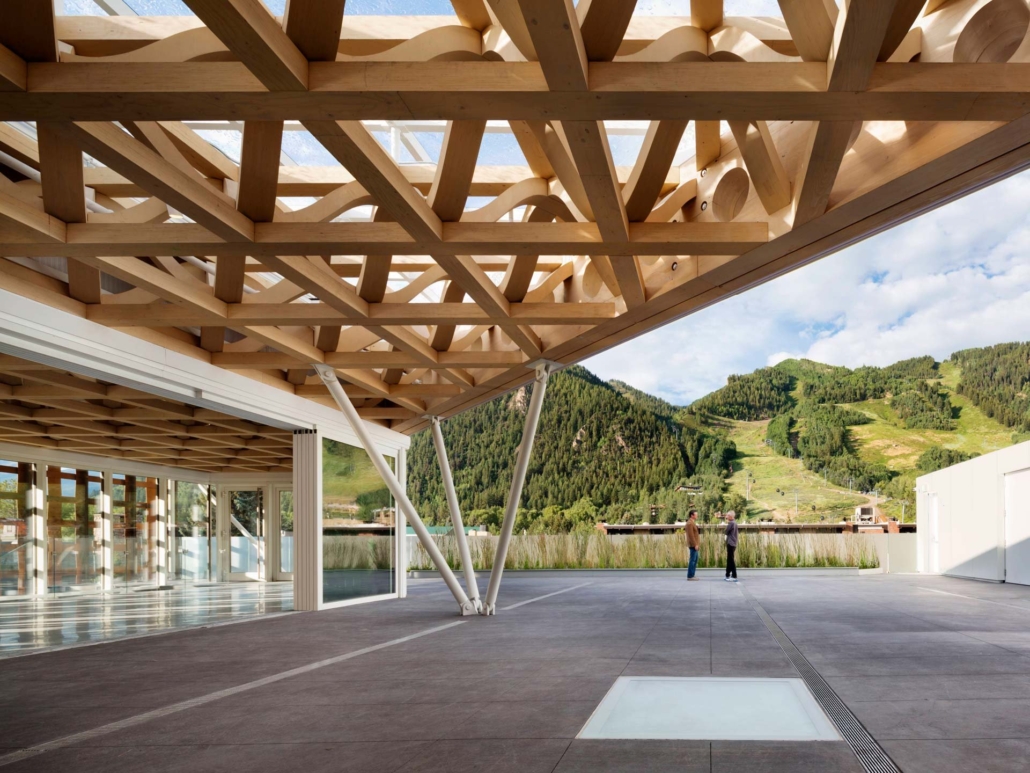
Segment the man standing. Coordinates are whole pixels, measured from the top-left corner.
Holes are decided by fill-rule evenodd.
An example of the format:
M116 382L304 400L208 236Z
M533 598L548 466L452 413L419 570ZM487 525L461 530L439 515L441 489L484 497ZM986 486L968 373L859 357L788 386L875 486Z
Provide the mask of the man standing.
M735 553L738 542L739 531L738 526L735 520L735 512L732 510L726 513L726 525L725 532L727 553L726 574L725 581L730 582L737 582L737 573L735 559Z
M688 514L686 530L686 534L689 551L688 581L697 581L695 574L698 561L700 544L699 530L697 524L697 510L691 509Z

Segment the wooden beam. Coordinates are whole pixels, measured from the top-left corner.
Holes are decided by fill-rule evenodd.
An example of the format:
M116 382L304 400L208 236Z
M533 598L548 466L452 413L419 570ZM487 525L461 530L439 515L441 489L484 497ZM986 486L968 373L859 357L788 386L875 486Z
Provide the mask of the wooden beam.
M368 303L366 317L356 318L352 312L341 311L328 303L257 304L243 303L214 304L214 298L179 280L161 293L163 298L174 302L167 304L92 304L87 307L86 318L113 327L195 326L222 321L227 327L278 326L297 326L354 324L398 326L448 324L474 325L515 323L539 325L594 324L610 319L616 315L614 302L547 303L509 303L486 276L474 270L463 273L464 264L459 257L453 271L462 276L468 287L475 286L474 303L449 302L433 303ZM151 267L137 259L124 258L109 261L128 261L128 267L112 265L122 278L151 285L165 274L142 276L139 272ZM197 299L206 299L215 305L209 307L198 305ZM130 260L138 260L143 268L133 265Z
M690 0L690 19L691 25L707 32L711 31L723 24L723 0Z
M896 42L900 43L919 9L913 12L907 0L877 0L873 3L862 3L852 0L838 15L827 66L829 91L860 90L867 86L881 49L896 48L896 43L889 43L885 37L892 25L890 35L897 37L900 28L907 23ZM826 121L813 124L802 158L795 194L795 226L801 225L823 214L826 210L834 183L849 142L856 129L855 122L843 121Z
M311 63L314 85L310 91L287 94L265 92L259 82L237 62L139 63L28 63L29 92L0 92L0 120L92 120L100 117L110 120L324 120L328 113L341 120L401 119L604 120L675 119L698 120L853 120L969 121L1012 120L1021 116L1030 86L1030 63L880 63L873 67L868 89L842 93L827 92L827 65L817 62L589 62L590 98L570 99L568 92L551 91L538 62L490 62L432 61L412 66L411 62L339 62ZM198 84L193 90L183 89L183 83Z
M58 62L58 47L55 29L55 13L53 0L4 0L0 5L0 43L26 62Z
M894 15L896 0L851 0L838 17L833 40L827 61L827 92L856 92L865 90L869 85L880 51L884 44L886 31Z
M486 127L486 120L473 121L452 121L447 123L435 177L427 199L429 207L444 221L458 221L463 213L476 168L482 140Z
M225 318L227 314L227 304L206 292L206 287L197 283L189 283L174 277L136 257L94 257L83 259L93 266L190 311L207 316ZM118 306L95 305L88 307L93 309L118 308Z
M779 154L773 141L767 125L763 120L754 123L731 121L730 126L752 182L767 213L771 214L789 205L791 201L790 183Z
M486 30L492 22L485 0L450 0L455 12L462 25L480 31Z
M231 207L213 188L195 179L111 123L95 122L61 124L61 130L67 137L99 160L138 183L150 193L183 212L218 236L229 241L253 240L254 222Z
M0 191L0 233L3 233L2 226L12 227L19 233L38 240L43 245L66 241L66 223L32 206L21 199ZM16 246L3 251L6 255L20 252Z
M44 210L60 220L79 223L86 222L86 209L83 176L83 158L81 149L57 130L51 122L41 121L36 125L40 162ZM67 264L68 286L69 296L86 303L99 303L101 295L101 278L98 270L78 260L68 259Z
M901 44L912 27L920 12L926 4L926 0L895 0L894 8L883 39L877 59L882 62L887 62Z
M0 150L10 155L20 162L37 169L39 165L38 145L31 137L10 125L0 122Z
M65 136L59 132L59 127L48 121L37 122L37 134L44 209L49 214L66 222L82 223L86 221L86 209L83 176L83 158L81 149L73 143L68 142Z
M534 58L539 61L548 87L552 92L586 91L590 89L587 65L587 56L572 0L518 0L537 54Z
M240 256L232 256L219 259L216 266L214 293L216 298L226 303L238 303L243 300L246 257ZM201 330L201 347L211 352L223 351L225 335L225 326L203 326Z
M239 168L237 164L183 123L178 121L163 121L158 123L161 129L168 134L184 157L203 175L217 179L239 180Z
M695 121L695 165L698 172L702 171L721 157L721 140L720 131L721 125L719 121Z
M430 344L436 351L445 351L450 348L453 341L456 325L445 324L437 324L430 337ZM457 282L449 281L441 294L441 301L445 303L461 303L465 296L464 288Z
M27 87L27 65L24 59L0 43L0 91L25 91Z
M284 12L283 25L286 33L306 59L312 61L335 61L338 52L345 5L345 0L287 0Z
M442 236L442 223L421 195L413 189L392 159L359 121L304 121L304 125L323 146L344 165L376 200L383 207L414 237L421 240L439 240Z
M603 122L566 121L562 125L581 179L591 206L593 216L604 239L615 241L626 241L629 229L627 215L619 186L615 183L614 166Z
M628 28L638 0L581 0L576 7L576 14L580 27L587 59L591 61L611 61L617 53Z
M779 0L779 5L785 22L801 57L806 61L827 61L833 40L838 13L837 3L833 0Z
M809 132L808 141L802 156L802 165L798 172L794 195L795 211L793 226L797 227L818 217L825 213L832 189L854 128L853 122L814 121Z
M184 0L187 4L204 23L270 91L305 91L308 86L308 61L303 54L260 0Z
M627 308L633 309L645 302L646 298L645 284L638 259L631 255L610 255L609 261Z
M767 222L715 222L629 223L629 239L616 242L603 240L597 224L588 222L558 223L484 223L464 222L443 224L443 241L415 241L396 223L335 222L329 223L256 223L254 242L225 242L200 225L187 223L132 224L114 223L66 224L39 218L45 214L18 199L18 207L0 211L14 218L17 209L38 229L39 241L0 238L0 253L28 256L77 257L116 252L133 255L250 255L264 262L283 255L360 254L423 255L605 255L611 253L645 255L739 255L769 240ZM43 241L45 227L58 229L49 238L59 234L59 241Z
M628 220L638 222L646 219L659 197L668 172L687 125L687 121L651 121L642 146L630 177L622 191Z
M282 121L247 121L244 126L239 177L239 191L237 197L237 209L253 221L271 222L275 214L283 125Z
M517 366L525 361L523 353L515 351L440 351L437 363L427 366L410 354L400 351L363 351L359 352L326 352L325 357L326 364L343 369L416 368L444 369L457 367L468 368L501 368ZM212 354L211 362L226 369L241 370L299 367L307 362L283 354L270 352L224 352Z

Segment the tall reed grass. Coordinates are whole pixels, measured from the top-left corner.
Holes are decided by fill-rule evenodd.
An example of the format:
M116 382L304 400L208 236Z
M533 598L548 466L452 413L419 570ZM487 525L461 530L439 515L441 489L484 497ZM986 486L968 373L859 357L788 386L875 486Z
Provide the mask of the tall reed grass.
M392 565L393 536L372 536L326 535L323 538L323 569L328 570L357 570L390 569Z
M518 535L513 537L505 563L505 569L613 569L685 568L689 562L685 535L681 533L660 535L611 535L595 532L590 534ZM742 568L827 567L877 568L879 564L873 544L860 535L844 534L769 534L741 533L736 554L737 565ZM720 533L702 532L699 567L724 567L726 562L725 540ZM476 570L489 570L493 566L497 537L469 537L469 546ZM435 536L434 540L453 570L460 567L460 557L454 536ZM433 569L432 562L421 544L412 542L408 565L413 569Z

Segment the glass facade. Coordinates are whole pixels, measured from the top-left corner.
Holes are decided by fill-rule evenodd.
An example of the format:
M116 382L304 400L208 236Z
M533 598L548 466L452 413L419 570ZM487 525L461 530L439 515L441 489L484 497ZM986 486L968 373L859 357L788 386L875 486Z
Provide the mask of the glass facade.
M31 493L35 486L35 465L12 461L0 460L0 595L25 595L33 592L32 510Z
M212 568L212 557L217 555L213 524L213 486L183 481L176 481L175 486L173 504L174 513L171 569L174 579L186 581L207 581L213 579Z
M230 575L244 575L252 579L266 579L265 564L266 547L265 542L265 517L264 492L261 488L252 490L233 490L229 492L229 507L230 517L228 527L230 541L229 566Z
M295 571L294 493L286 477L275 477L266 483L236 485L170 480L167 485L159 477L50 464L39 458L34 462L0 460L0 596L143 590L159 585L252 580L290 581ZM364 450L356 446L323 438L322 542L323 604L395 593L396 536L394 500ZM386 455L386 462L394 468L395 458Z
M158 478L115 473L112 477L111 517L112 521L114 589L125 588L135 584L150 582L156 580L158 567L158 510L160 499Z
M46 469L47 503L46 521L47 531L47 577L49 590L54 593L92 589L102 584L102 555L103 525L101 520L103 487L103 474L100 472L48 465Z
M391 495L363 449L323 437L322 454L323 603L391 593L395 591L395 509ZM386 457L392 467L394 460Z
M279 573L284 574L289 574L293 572L294 547L294 540L293 535L294 525L293 490L280 490L279 495L279 506L280 560Z

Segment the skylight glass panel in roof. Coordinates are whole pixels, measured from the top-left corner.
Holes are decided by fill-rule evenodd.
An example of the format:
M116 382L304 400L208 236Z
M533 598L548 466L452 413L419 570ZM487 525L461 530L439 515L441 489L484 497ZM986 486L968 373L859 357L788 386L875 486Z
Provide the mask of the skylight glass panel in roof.
M306 130L295 130L293 131L284 131L282 141L282 151L297 164L303 166L340 166L339 162Z
M91 16L105 16L109 15L91 0L66 0L63 4L63 9L58 8L58 15L74 16L76 15Z
M126 4L139 15L151 15L156 16L160 15L173 16L191 16L195 14L180 0L126 0Z
M231 129L220 129L216 130L196 129L197 134L215 147L236 163L240 164L242 141L242 132Z
M528 162L513 134L509 131L493 132L488 130L483 137L477 162L478 165L506 165L527 166Z
M454 16L455 12L450 0L347 0L345 14L376 15L435 15ZM269 3L280 2L282 0L268 0Z
M605 128L613 160L616 166L632 166L636 161L641 149L648 122L626 121L613 122L605 122Z

